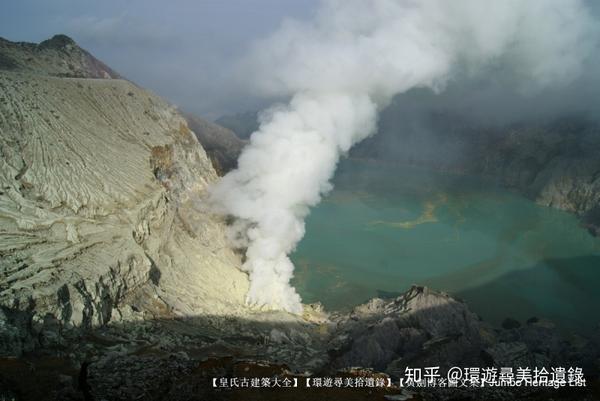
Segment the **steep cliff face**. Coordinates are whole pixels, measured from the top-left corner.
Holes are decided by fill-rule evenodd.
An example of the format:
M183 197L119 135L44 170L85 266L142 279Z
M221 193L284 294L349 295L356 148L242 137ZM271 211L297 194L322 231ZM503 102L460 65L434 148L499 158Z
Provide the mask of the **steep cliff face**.
M226 244L224 222L203 210L203 196L208 184L217 178L214 168L183 117L164 100L122 79L63 78L53 59L47 60L43 50L26 67L0 71L0 354L16 354L60 337L60 331L73 327L92 327L112 321L183 315L230 315L242 312L248 277L239 271L240 259ZM9 57L16 61L15 48L24 47L22 58L27 59L31 45L13 45ZM104 75L93 68L86 76ZM84 53L78 48L71 48L75 55ZM74 46L70 41L64 41L66 47Z
M488 176L497 177L508 187L514 188L543 205L553 207L574 213L581 217L583 224L594 234L600 234L600 217L597 213L600 209L600 160L597 156L600 151L600 130L597 124L580 118L568 118L549 123L525 126L517 125L504 130L503 134L498 134L493 142L486 144L474 153L481 155L473 159L468 168L471 172L479 171Z
M524 122L501 125L488 125L472 121L456 114L436 112L408 115L392 107L382 114L379 133L360 144L351 151L351 156L418 165L431 169L486 177L523 194L540 204L568 211L577 214L592 233L600 233L600 161L597 156L600 149L600 128L598 123L583 116L572 116L539 122Z
M197 117L188 113L183 113L189 126L196 135L212 162L215 169L219 175L223 175L229 171L237 167L237 160L246 142L237 137L235 133L231 130Z

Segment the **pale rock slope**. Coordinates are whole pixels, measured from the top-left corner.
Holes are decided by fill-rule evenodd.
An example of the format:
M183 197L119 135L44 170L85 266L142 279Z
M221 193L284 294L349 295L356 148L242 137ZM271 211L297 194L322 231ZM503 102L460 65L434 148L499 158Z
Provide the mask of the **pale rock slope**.
M218 177L209 159L182 116L167 102L125 80L57 77L51 59L46 70L38 59L32 69L4 69L0 75L0 353L17 354L32 347L49 328L92 327L110 322L155 317L209 315L219 316L245 313L244 298L248 285L247 276L239 271L240 257L227 246L223 221L205 211L203 199L206 187Z
M72 39L64 35L57 35L38 44L25 42L12 42L0 37L0 70L26 71L39 74L63 77L98 78L108 79L113 78L121 78L119 74L76 44Z

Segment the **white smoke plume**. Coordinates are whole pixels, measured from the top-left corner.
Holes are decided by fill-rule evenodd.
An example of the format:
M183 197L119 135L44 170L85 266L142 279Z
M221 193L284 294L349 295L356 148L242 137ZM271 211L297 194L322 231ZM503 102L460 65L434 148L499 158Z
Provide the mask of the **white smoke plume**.
M494 68L511 69L521 84L531 88L567 82L577 76L596 45L596 26L583 2L575 0L506 0L500 1L448 0L324 0L314 19L308 22L286 21L278 31L256 45L244 64L245 73L259 91L268 95L291 97L288 105L275 107L262 114L260 127L240 157L238 168L225 176L212 188L211 195L220 212L234 216L238 221L232 225L232 237L247 250L243 269L248 272L251 285L246 299L252 304L299 314L302 310L300 297L290 285L294 267L288 256L304 234L304 220L310 210L331 187L330 182L338 160L352 145L375 132L377 111L386 106L394 95L416 87L429 87L439 92L458 71L469 74L493 73Z

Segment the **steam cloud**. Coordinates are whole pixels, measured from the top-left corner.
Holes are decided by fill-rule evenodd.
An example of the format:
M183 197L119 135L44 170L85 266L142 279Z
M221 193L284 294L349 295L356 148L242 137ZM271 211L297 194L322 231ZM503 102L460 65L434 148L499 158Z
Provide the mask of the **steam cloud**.
M479 1L328 0L322 3L314 19L308 22L286 21L276 33L257 44L244 63L244 69L259 91L268 95L292 98L288 104L275 106L262 114L260 127L240 157L238 169L227 174L211 190L212 199L221 212L238 218L231 228L232 239L236 245L247 247L246 258L243 268L249 275L251 285L246 299L251 304L298 313L302 311L301 298L290 284L294 267L288 256L305 233L304 220L310 210L331 187L330 182L338 160L352 145L374 133L378 111L387 105L394 95L416 87L429 87L438 92L459 72L469 74L491 74L495 68L510 69L524 86L533 88L569 82L580 73L587 58L597 45L595 24L583 2L567 0L522 0L487 2Z

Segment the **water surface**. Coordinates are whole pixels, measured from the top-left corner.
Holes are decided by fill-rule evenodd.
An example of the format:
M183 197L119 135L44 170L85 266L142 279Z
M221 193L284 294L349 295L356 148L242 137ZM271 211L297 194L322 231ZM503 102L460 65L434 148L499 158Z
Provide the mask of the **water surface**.
M600 290L600 240L591 236L572 214L538 205L519 195L470 177L434 173L414 168L347 160L342 163L334 180L335 188L311 214L307 220L306 235L292 256L297 269L293 283L305 302L321 301L328 309L347 309L374 296L392 296L407 289L413 283L431 286L466 300L471 308L483 318L497 323L508 316L522 320L534 317L548 317L566 329L588 329L599 322Z

